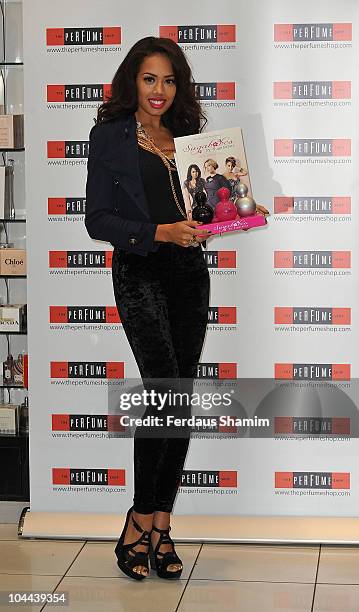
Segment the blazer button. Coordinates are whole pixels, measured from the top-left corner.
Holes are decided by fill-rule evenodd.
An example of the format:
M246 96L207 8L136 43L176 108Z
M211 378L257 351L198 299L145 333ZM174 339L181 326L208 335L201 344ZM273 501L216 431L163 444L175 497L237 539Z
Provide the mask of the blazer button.
M129 238L129 243L132 245L136 245L138 241L137 240L136 238L132 237Z

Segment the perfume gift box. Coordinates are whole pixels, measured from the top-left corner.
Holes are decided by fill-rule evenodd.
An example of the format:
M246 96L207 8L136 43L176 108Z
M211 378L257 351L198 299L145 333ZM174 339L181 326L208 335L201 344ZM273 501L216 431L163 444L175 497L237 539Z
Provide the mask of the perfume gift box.
M26 252L24 249L8 248L0 248L0 274L3 275L12 275L10 276L26 275Z
M19 406L11 404L0 404L0 435L16 435L19 431Z
M0 331L7 332L15 332L26 331L26 304L16 304L14 305L0 305Z
M1 114L0 117L0 148L11 149L24 148L24 115Z

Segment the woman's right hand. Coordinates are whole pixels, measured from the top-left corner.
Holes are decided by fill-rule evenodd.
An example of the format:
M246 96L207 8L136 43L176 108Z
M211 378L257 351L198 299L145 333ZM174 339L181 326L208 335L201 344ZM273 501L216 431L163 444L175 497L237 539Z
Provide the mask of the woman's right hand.
M193 220L185 220L179 222L168 224L159 224L157 227L154 239L155 241L166 242L171 242L183 247L189 247L194 241L199 243L207 239L211 234L210 230L200 230L201 223Z

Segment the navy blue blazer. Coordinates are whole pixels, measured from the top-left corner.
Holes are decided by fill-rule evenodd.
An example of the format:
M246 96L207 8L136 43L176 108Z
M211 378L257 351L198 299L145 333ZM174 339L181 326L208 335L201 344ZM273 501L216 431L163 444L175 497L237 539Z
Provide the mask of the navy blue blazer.
M91 238L109 242L116 248L122 249L145 256L150 252L157 251L160 244L154 241L157 225L150 221L149 211L140 172L135 115L129 114L110 121L94 125L89 136L90 142L87 169L85 226Z

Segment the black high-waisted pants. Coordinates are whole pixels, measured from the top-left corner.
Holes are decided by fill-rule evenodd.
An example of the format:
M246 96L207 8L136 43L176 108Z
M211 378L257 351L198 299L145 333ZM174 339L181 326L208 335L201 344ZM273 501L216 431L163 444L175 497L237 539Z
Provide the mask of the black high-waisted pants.
M142 256L116 249L113 254L112 275L116 303L123 327L138 366L142 379L185 379L186 383L195 378L197 364L200 358L208 319L209 293L209 274L203 255L202 247L181 247L171 243L160 243L158 251ZM136 430L134 441L134 511L148 515L155 511L171 512L173 506L189 444L189 435L184 434L179 437L139 437Z

